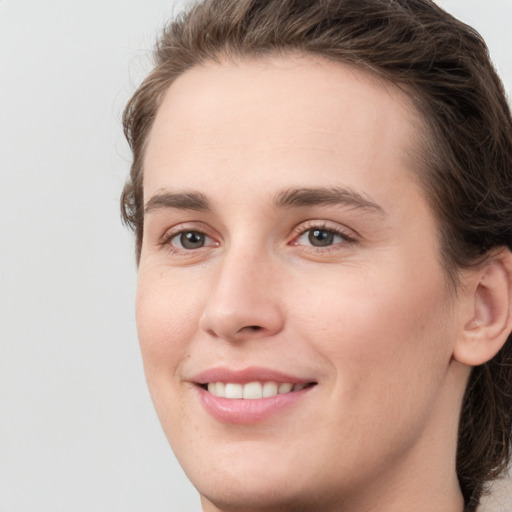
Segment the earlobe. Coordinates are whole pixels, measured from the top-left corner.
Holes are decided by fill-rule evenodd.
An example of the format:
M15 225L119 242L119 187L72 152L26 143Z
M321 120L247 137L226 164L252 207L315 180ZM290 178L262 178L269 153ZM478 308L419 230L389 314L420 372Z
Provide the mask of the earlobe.
M474 271L470 280L473 281L467 298L470 302L469 313L463 321L462 331L454 347L454 359L463 364L471 366L477 366L485 363L494 357L505 343L512 329L512 285L512 254L509 250L505 249L491 257L482 267Z

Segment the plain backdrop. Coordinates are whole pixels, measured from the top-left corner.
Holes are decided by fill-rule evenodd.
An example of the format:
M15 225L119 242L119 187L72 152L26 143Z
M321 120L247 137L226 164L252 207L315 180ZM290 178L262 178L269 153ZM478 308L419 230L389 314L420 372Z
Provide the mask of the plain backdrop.
M135 330L133 301L136 279L132 237L120 224L118 198L128 171L130 155L122 134L120 119L124 104L150 66L150 51L158 31L183 2L163 0L0 0L0 479L0 512L190 512L199 510L199 500L175 460L160 429L146 389ZM510 94L512 90L512 0L438 0L443 6L481 31ZM494 504L483 508L488 512L512 510L512 501L506 488L497 491Z

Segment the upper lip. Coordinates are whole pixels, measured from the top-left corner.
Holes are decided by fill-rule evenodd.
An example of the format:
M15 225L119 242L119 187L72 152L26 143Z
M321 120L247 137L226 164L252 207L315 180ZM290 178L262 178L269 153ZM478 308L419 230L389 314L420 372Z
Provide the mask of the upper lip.
M232 369L224 367L211 368L201 372L191 379L194 383L202 385L214 382L236 383L243 384L251 382L266 382L289 383L296 384L305 383L303 384L314 382L314 380L290 375L280 371L268 368L254 366L241 369Z

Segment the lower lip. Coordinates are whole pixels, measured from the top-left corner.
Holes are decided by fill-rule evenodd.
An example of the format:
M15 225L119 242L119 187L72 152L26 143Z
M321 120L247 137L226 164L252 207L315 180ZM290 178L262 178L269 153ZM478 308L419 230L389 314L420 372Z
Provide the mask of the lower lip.
M289 408L303 398L314 387L309 387L302 390L276 395L272 397L257 399L230 399L218 397L213 395L201 387L196 386L202 404L208 413L221 422L235 424L251 424L263 421L276 414Z

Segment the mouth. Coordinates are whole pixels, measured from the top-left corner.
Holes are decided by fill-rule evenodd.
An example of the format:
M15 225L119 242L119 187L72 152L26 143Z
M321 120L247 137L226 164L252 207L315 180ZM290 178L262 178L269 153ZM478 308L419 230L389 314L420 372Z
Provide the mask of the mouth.
M303 403L318 383L313 380L296 377L266 368L251 367L243 370L234 370L223 368L216 368L208 370L198 375L191 381L198 393L198 398L207 412L214 418L222 423L243 424L252 424L264 421L269 421L274 417Z
M245 383L225 382L218 381L205 384L199 384L200 387L211 394L216 397L228 399L236 399L255 400L265 398L270 398L275 396L297 392L317 384L315 382L299 383L285 382L267 381L263 382L257 381Z

